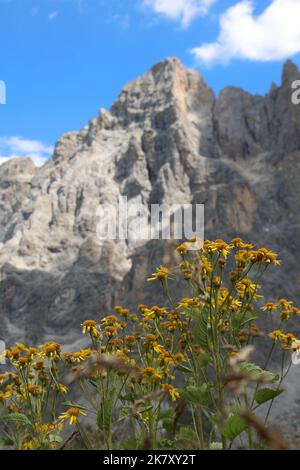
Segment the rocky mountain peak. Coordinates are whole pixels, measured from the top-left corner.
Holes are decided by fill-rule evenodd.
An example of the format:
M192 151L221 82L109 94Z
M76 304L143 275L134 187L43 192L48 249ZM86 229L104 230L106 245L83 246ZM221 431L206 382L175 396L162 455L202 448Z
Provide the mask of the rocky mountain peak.
M169 118L178 119L180 114L184 114L198 101L201 94L207 94L206 99L211 99L212 93L204 82L201 75L195 71L187 70L177 58L168 58L151 68L148 72L137 79L127 84L124 88L116 102L112 105L111 110L112 115L118 119L119 124L124 126L146 124L151 125L151 119L164 112L169 112Z
M282 84L288 84L292 82L293 80L300 79L300 72L296 64L291 60L287 60L284 64L283 66L282 75Z

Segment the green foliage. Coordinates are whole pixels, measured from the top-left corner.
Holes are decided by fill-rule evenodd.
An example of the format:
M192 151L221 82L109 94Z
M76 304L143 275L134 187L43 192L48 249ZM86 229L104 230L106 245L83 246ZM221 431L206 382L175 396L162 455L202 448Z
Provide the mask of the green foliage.
M255 364L251 363L243 362L245 363L240 364L240 371L251 376L257 380L259 380L257 381L263 380L266 382L277 382L279 379L279 375L268 371L264 370Z
M262 388L258 390L257 390L254 395L254 400L260 405L264 403L274 399L278 396L282 394L284 391L283 389L279 389L275 390L268 388Z
M202 405L202 406L207 407L211 406L213 402L211 391L211 386L210 386L206 384L202 384L201 386L189 385L186 386L183 392L183 395L187 401L191 402L190 403Z
M197 443L198 440L197 435L193 429L189 427L185 426L182 426L180 429L178 437L178 439L186 442Z
M28 416L22 413L11 413L6 415L5 415L2 417L0 419L7 422L14 422L27 426L32 426L32 424Z
M230 416L222 427L221 430L222 435L228 439L231 442L242 433L247 429L247 425L245 421L239 415L235 414L231 416Z

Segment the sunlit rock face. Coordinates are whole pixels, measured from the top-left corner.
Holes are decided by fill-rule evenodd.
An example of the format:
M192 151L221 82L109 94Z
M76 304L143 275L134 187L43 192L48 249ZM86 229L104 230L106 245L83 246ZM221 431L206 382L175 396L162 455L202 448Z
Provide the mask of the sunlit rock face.
M80 322L88 318L97 318L110 311L115 303L132 306L140 302L157 303L161 301L159 288L144 281L158 263L175 263L174 241L164 242L140 240L100 240L97 234L99 219L98 206L105 203L116 205L120 196L127 196L128 202L142 204L147 208L154 203L177 204L194 203L205 204L207 238L229 238L238 235L278 251L283 262L280 270L275 270L267 281L268 296L288 296L299 302L300 202L300 106L293 105L291 99L291 83L300 77L297 67L289 61L285 64L280 87L274 85L266 96L251 95L243 90L231 87L224 89L217 99L198 72L185 69L177 59L171 58L156 65L146 74L127 84L109 111L103 110L80 131L67 133L57 142L53 157L42 168L35 168L30 159L15 159L0 165L0 300L1 336L9 343L15 341L40 341L54 337L69 346L80 344ZM177 296L183 287L175 284Z

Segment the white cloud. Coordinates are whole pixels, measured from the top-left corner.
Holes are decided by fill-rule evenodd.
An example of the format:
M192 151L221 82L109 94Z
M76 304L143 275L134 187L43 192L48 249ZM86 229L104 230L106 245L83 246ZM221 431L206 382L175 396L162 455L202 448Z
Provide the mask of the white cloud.
M29 157L32 159L36 166L42 166L53 153L53 147L45 145L40 141L24 139L22 137L14 136L12 137L0 137L0 164L12 158L25 157Z
M192 49L192 51L197 60L207 65L210 65L217 62L222 63L227 63L233 59L246 59L256 61L272 61L285 59L294 55L300 52L300 0L272 0L269 6L259 15L254 15L256 2L249 0L243 0L228 9L221 15L220 22L220 31L216 42L203 44L199 47Z
M48 17L49 21L52 21L57 18L58 14L58 11L54 11L50 13L49 12Z
M143 3L145 6L149 7L156 13L161 14L172 20L180 21L183 27L187 27L195 17L207 14L209 9L217 0L144 0Z

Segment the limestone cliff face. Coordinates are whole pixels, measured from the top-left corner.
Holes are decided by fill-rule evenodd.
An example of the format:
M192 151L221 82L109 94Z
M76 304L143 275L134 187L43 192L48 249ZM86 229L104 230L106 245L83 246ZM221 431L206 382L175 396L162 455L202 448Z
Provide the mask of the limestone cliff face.
M87 318L96 318L110 310L113 304L133 305L142 301L159 302L159 294L153 285L146 285L145 278L161 260L172 263L174 243L143 242L137 243L133 240L99 241L96 234L98 205L105 202L117 203L119 195L127 195L129 202L137 202L147 206L152 203L204 203L206 212L206 237L227 238L239 235L279 251L284 266L269 281L268 290L276 296L285 294L299 301L299 265L297 261L300 250L300 159L300 107L291 103L291 81L300 78L300 73L292 62L287 62L283 69L282 83L279 87L273 86L267 96L253 96L240 89L230 87L223 90L217 99L197 72L185 69L177 59L171 58L157 65L144 75L126 86L108 112L104 110L82 130L65 134L56 145L53 158L37 170L29 159L16 159L0 165L0 308L1 336L11 341L46 339L54 336L67 344L74 344L80 337L80 322ZM282 279L288 280L279 292Z

